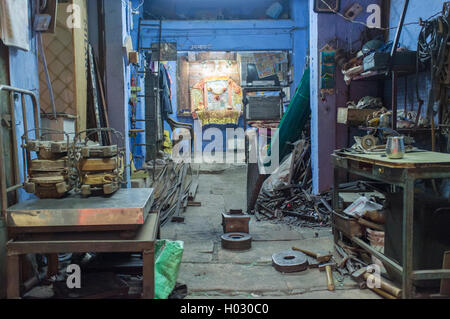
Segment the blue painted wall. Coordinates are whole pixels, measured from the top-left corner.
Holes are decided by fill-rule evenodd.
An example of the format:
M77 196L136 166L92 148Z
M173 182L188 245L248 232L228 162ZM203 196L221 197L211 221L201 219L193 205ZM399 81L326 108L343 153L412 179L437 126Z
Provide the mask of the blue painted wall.
M308 52L309 38L308 0L291 0L291 20L245 20L223 21L219 20L201 21L163 21L162 41L177 42L178 51L192 51L197 45L207 46L209 51L259 51L288 50L293 53L294 77L291 91L292 95L301 79L305 64L305 58ZM141 34L141 47L148 48L154 42L158 42L158 27L144 28ZM176 89L176 62L168 62L169 72L173 80L172 88L174 112L177 108ZM173 118L178 121L193 124L193 118L179 117L174 113ZM134 42L136 46L138 41L137 24L135 22L135 29L132 33ZM144 112L145 106L142 98L138 109L140 114ZM220 129L223 133L227 127L222 125L211 125ZM160 21L144 21L150 24L158 24ZM133 0L134 8L139 4L139 0ZM238 126L243 127L242 117ZM167 125L164 129L170 129Z
M34 32L30 32L30 51L26 51L10 47L9 50L9 60L10 82L11 86L32 91L35 93L39 102L39 87L38 64L37 44L36 35ZM21 102L19 98L15 105L15 109L17 136L17 142L19 153L19 158L20 176L21 182L24 182L23 169L22 150L20 146L22 142L21 138L24 133L22 114ZM33 124L34 114L31 101L27 96L27 115L29 130L34 129L34 122ZM35 197L21 189L19 192L19 202L24 201ZM29 13L30 25L32 25L31 20L31 13L33 9L29 6ZM29 136L33 137L34 133Z
M219 1L203 0L154 0L145 2L144 9L152 16L162 16L166 19L181 19L186 20L199 18L206 19L217 19L221 14L223 19L256 19L267 18L266 11L275 1L273 0L248 0L244 3L240 0L229 0L218 2ZM289 16L289 0L277 0L283 7L283 18L285 13Z

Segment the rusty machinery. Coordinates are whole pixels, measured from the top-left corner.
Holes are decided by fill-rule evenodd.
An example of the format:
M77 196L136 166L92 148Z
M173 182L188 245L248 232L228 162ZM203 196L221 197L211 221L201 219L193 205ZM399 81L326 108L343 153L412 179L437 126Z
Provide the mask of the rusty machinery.
M22 137L22 143L24 162L24 175L26 179L24 186L26 192L33 194L40 198L62 198L74 187L76 177L73 174L72 167L68 155L71 145L69 135L64 132L46 129L37 129L26 132ZM65 136L66 140L58 141L44 140L44 137L50 135L60 135ZM29 139L29 132L35 131L35 139ZM32 153L36 154L38 158L32 159Z
M250 215L244 214L242 210L230 210L230 212L221 214L223 218L222 224L224 233L221 237L222 248L229 250L239 250L239 251L251 249L252 243L252 237L249 233L249 229Z
M124 175L125 169L125 143L124 138L121 133L113 129L107 128L97 128L79 132L76 136L71 150L69 155L70 159L74 164L77 176L76 191L81 191L82 196L87 196L99 194L108 195L115 193L125 181ZM117 145L101 146L91 143L89 138L96 134L100 134L106 132L113 133L118 142L122 142L122 146Z

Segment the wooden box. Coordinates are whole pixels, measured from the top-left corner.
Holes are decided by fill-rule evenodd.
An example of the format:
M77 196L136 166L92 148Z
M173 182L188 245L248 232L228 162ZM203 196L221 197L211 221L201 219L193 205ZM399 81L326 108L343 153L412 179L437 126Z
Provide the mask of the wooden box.
M355 237L359 238L363 236L363 228L356 219L347 216L343 214L333 213L332 218L333 227L340 231L341 232L346 236L349 238Z
M368 117L370 115L371 115L378 110L370 109L350 109L346 107L341 107L343 108L338 108L337 123L341 124L352 125L360 125L365 124Z

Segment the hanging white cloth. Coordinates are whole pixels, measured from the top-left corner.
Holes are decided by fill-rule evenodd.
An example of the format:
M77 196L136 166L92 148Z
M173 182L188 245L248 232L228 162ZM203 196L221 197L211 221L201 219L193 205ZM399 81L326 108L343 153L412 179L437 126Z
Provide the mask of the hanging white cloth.
M29 7L28 0L0 0L0 26L1 30L0 34L3 42L6 46L12 46L28 51L30 50L29 29Z

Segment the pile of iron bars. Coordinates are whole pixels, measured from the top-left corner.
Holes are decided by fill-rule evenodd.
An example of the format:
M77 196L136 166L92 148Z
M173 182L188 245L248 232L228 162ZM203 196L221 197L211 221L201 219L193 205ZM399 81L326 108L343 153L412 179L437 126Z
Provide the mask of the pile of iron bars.
M332 197L331 193L318 196L312 195L311 147L310 140L301 140L294 144L293 159L291 163L287 185L280 187L269 192L263 188L257 200L255 214L257 218L275 220L278 222L285 223L295 226L308 227L329 227L331 223L331 219L332 209L330 204Z

